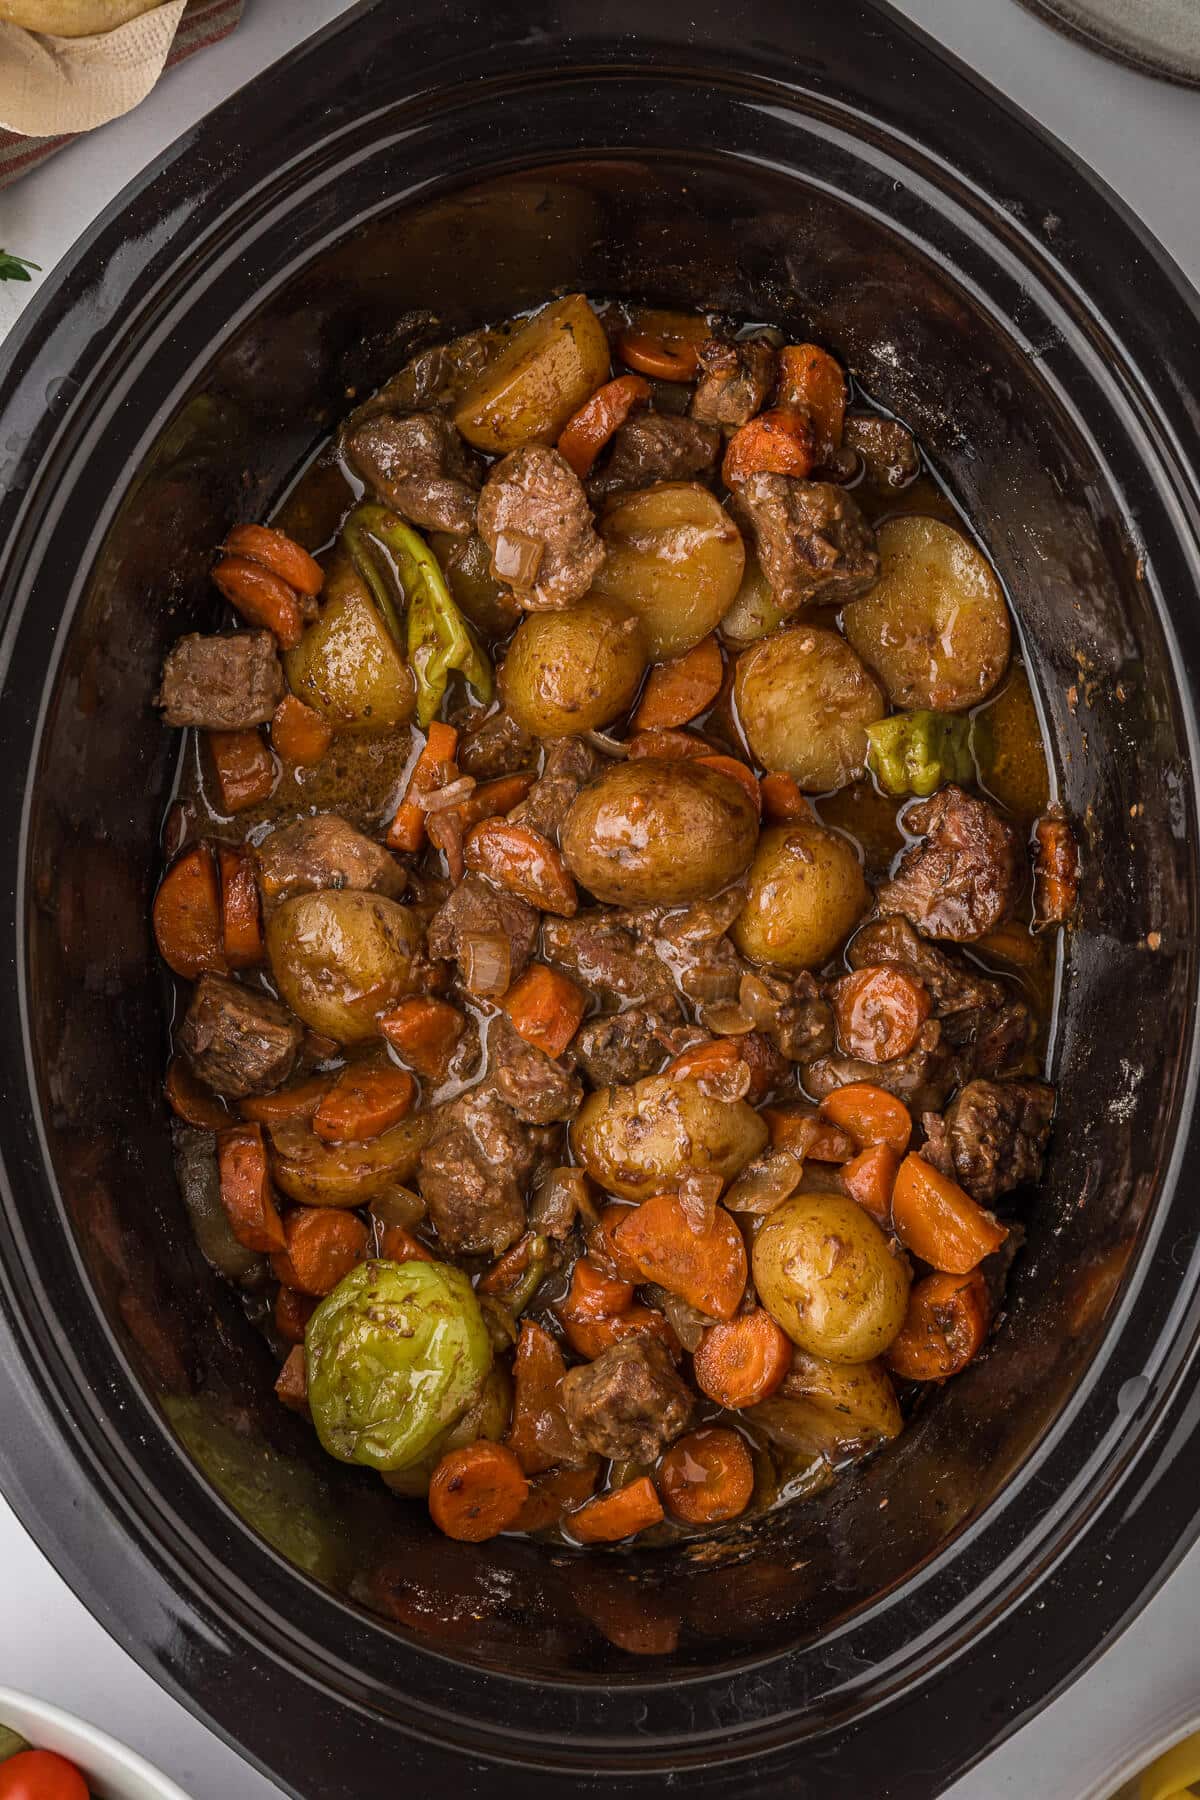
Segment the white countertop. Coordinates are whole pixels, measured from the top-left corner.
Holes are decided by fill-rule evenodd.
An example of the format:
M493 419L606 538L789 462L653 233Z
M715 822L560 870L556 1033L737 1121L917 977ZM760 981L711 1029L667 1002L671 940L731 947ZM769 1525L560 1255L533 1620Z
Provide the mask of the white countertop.
M1123 70L1058 37L1010 0L899 0L899 8L1045 123L1106 178L1200 285L1200 92L1179 89ZM94 1721L156 1762L197 1800L280 1800L279 1789L251 1769L154 1684L102 1631L47 1563L0 1498L0 1684L28 1690ZM1200 1704L1197 1616L1200 1611L1200 1552L1197 1547L1130 1629L1079 1682L949 1792L951 1800L1087 1800L1116 1765ZM344 10L347 0L246 0L245 17L233 37L173 71L135 112L66 149L0 196L0 245L50 269L104 205L187 126L287 50ZM36 285L0 284L0 332L9 325Z

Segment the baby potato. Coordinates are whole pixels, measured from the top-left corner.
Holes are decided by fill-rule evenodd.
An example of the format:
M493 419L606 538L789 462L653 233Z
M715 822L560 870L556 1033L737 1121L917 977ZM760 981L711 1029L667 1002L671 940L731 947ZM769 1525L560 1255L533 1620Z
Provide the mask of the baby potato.
M842 622L847 638L864 661L880 676L894 705L904 710L963 711L982 700L997 685L1008 664L1011 642L1010 622L1004 596L991 565L965 536L948 524L931 517L908 515L886 521L878 530L880 577L869 593L845 606Z
M328 575L319 617L307 627L297 647L284 653L283 662L291 692L341 730L362 731L394 727L411 719L416 709L416 684L408 663L348 558L336 560Z
M747 902L730 930L737 948L752 961L794 970L820 968L831 957L865 912L871 900L856 853L847 839L814 822L799 821L763 831L750 872Z
M805 1193L791 1197L767 1216L755 1239L752 1256L753 1279L761 1303L802 1350L835 1363L864 1363L882 1354L898 1334L905 1319L910 1281L907 1269L871 1216L847 1196L834 1193Z
M844 1447L874 1437L890 1439L900 1434L903 1421L892 1380L884 1363L880 1360L851 1364L836 1362L795 1349L791 1367L780 1390L783 1395L811 1406Z
M620 906L679 905L715 894L738 878L752 861L759 825L753 804L738 783L694 761L646 758L614 763L577 795L560 833L563 855L574 877L600 901Z
M627 1086L596 1090L585 1099L570 1127L572 1151L590 1176L606 1190L623 1198L640 1201L675 1188L686 1172L716 1172L726 1183L760 1152L767 1140L767 1127L754 1109L742 1101L730 1103L706 1096L695 1080L655 1076Z
M865 767L868 747L865 727L884 717L888 707L882 690L844 639L834 630L800 624L772 633L738 658L735 674L735 701L747 741L760 767L792 775L802 789L824 793L839 788Z
M466 441L487 452L503 454L532 442L553 444L568 420L608 377L610 369L610 350L604 329L585 297L577 293L551 303L525 323L460 396L453 419Z
M281 996L303 1023L345 1045L367 1041L378 1036L376 1018L400 999L420 988L418 957L422 940L422 925L410 910L379 894L365 891L328 889L293 897L274 910L266 931L268 959Z
M498 679L506 710L527 731L542 738L575 735L609 724L632 704L648 662L645 634L638 616L621 602L592 593L565 610L538 612L527 615L513 638Z
M310 1206L358 1207L413 1180L421 1153L437 1120L436 1110L414 1114L370 1140L327 1145L306 1124L288 1121L272 1130L271 1173L276 1187L291 1199Z
M720 621L720 632L725 641L736 648L753 643L775 630L788 614L778 604L753 550L747 546L743 579L732 603Z
M607 558L596 578L594 588L629 605L642 618L652 660L672 658L695 646L716 627L738 593L745 567L745 548L739 531L717 499L699 483L664 483L617 498L600 517L599 528Z

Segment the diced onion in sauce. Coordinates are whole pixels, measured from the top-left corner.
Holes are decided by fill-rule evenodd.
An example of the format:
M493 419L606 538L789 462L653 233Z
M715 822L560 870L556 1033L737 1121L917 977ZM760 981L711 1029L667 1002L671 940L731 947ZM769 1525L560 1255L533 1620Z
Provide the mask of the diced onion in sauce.
M506 992L511 983L511 947L507 937L499 933L466 933L461 941L461 953L465 984L470 992L483 997L495 998Z
M724 1195L724 1203L729 1212L762 1215L769 1213L795 1193L803 1176L803 1161L787 1151L777 1151L752 1163L736 1178Z
M491 560L491 568L496 580L518 589L527 589L534 585L542 562L545 546L541 540L519 532L500 533L496 538Z
M472 776L466 775L418 797L416 802L427 814L439 811L457 804L470 797L476 786L476 779Z

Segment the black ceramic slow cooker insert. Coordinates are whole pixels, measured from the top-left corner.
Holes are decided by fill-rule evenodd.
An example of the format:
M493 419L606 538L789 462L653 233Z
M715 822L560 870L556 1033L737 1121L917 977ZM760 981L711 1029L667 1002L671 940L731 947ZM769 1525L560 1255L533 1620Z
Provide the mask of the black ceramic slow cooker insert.
M1163 1578L1194 1534L1200 1214L1193 1196L1197 597L1200 551L1197 301L1161 250L1072 158L885 7L860 0L653 9L619 0L503 0L483 13L417 0L363 6L212 115L120 199L46 285L7 345L0 381L0 751L10 797L0 825L0 957L7 1004L0 1039L0 1482L25 1523L101 1621L173 1692L305 1800L428 1794L691 1793L928 1798L1082 1668ZM930 446L1009 587L1043 704L1060 792L1083 837L1084 897L1062 978L1052 1072L1062 1094L1050 1165L995 1343L889 1448L832 1491L735 1535L721 1553L566 1554L506 1540L476 1548L447 1542L363 1472L331 1466L273 1399L267 1350L196 1252L174 1184L160 1078L167 1018L147 920L177 746L150 704L164 648L212 618L209 555L232 518L263 516L348 403L394 368L430 312L449 333L573 289L767 318L825 343Z

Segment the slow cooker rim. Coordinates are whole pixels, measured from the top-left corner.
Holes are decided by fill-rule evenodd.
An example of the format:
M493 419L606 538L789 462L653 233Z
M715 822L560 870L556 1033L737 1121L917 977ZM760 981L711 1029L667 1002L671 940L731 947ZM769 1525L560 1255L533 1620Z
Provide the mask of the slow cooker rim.
M72 272L85 261L90 243L99 240L107 221L102 221L91 237L70 260L69 269L64 269L60 278L51 284L34 317L30 318L17 343L12 346L6 359L8 365L0 392L19 382L20 376L17 367L20 352L30 344L36 328L42 317L52 309L51 303L66 284L68 272ZM142 194L156 177L152 171L149 176L129 191L131 196ZM1137 1288L1131 1286L1126 1295L1122 1311L1127 1315L1132 1309ZM1140 1447L1145 1450L1154 1432L1150 1429L1148 1420L1143 1423ZM370 12L370 7L359 9L351 18L361 17ZM347 28L344 23L334 28L335 32ZM708 1672L693 1679L706 1679ZM169 157L163 167L170 168Z

